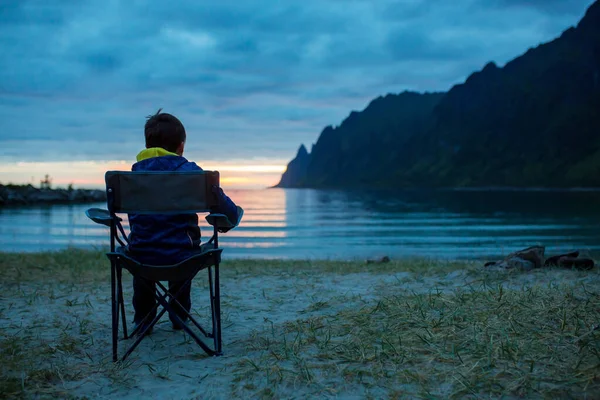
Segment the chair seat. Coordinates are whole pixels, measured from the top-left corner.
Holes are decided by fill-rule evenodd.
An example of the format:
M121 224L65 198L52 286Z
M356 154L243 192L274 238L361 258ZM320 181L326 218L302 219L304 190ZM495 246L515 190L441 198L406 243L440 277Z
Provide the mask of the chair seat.
M176 264L170 265L152 265L140 263L131 256L126 246L120 246L113 252L107 253L107 257L113 261L117 261L132 274L152 281L182 281L188 279L193 276L199 271L214 265L220 262L222 250L221 248L204 250Z

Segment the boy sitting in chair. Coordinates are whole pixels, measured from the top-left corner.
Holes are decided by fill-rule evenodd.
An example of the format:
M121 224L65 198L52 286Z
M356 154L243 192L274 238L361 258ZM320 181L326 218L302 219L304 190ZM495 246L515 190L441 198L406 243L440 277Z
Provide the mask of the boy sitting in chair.
M201 250L200 242L201 237L197 214L157 215L129 214L130 225L129 248L130 255L139 262L151 265L171 265L182 261ZM132 167L132 171L196 171L201 169L196 163L188 161L183 155L186 138L184 125L173 115L161 112L161 108L156 114L148 117L145 126L145 148L137 156L137 161ZM153 310L155 303L154 291L155 286L153 282L134 277L133 288L134 325L147 324L156 316L156 309L152 315L147 315ZM213 212L224 214L233 222L238 220L237 206L224 193L221 188L214 187L218 201L218 207ZM177 297L178 302L189 312L191 305L190 295L191 283L181 288L182 282L169 282L169 290L174 293L181 289ZM186 320L185 313L177 311L181 309L176 302L172 302L173 309L182 320ZM173 329L178 330L183 329L170 314ZM146 329L142 326L140 332Z

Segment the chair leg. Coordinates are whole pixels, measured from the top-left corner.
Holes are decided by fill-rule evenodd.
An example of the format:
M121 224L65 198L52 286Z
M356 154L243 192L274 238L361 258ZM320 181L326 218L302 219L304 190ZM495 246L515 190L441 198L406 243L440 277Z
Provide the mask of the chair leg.
M113 362L117 362L117 351L118 329L118 308L116 292L116 266L114 260L111 263L111 305L112 327L112 354Z
M184 311L191 322L201 331L204 336L213 338L214 336L206 331L191 315L181 304L177 299L177 297L185 285L182 285L180 289L176 293L172 293L167 290L165 286L160 282L156 282L158 295L160 295L158 288L162 289L164 293L171 297L171 301L176 303L180 309ZM191 280L185 283L191 283ZM178 322L182 322L178 320Z
M130 347L126 352L122 358L121 361L123 361L131 354L144 338L145 336L145 332L141 332L136 339L136 341ZM163 308L150 323L146 329L149 329L153 327L164 314L167 310Z
M207 346L175 312L169 303L165 298L169 295L171 297L175 297L167 291L164 296L157 296L157 300L163 307L163 311L167 310L168 312L172 313L174 317L177 321L182 327L185 332L190 335L203 350L210 356L217 355L216 351ZM190 319L191 317L190 313L184 310L184 311Z
M222 354L221 322L220 297L220 290L219 267L219 261L215 265L215 307L214 311L216 324L216 329L215 348L217 356Z
M185 285L182 285L176 293L172 293L160 282L156 282L156 288L155 295L157 302L154 308L156 310L160 304L163 308L152 320L148 325L143 324L149 329L153 327L167 311L171 313L187 334L191 336L202 349L210 356L222 355L221 319L220 308L220 288L219 263L215 263L215 276L213 281L212 268L208 266L212 324L212 334L207 333L176 298ZM117 352L119 321L119 312L122 312L123 322L123 327L125 338L130 338L139 333L141 324L128 335L127 330L122 285L122 270L116 261L111 266L111 300L113 352L113 361L117 361L118 357ZM212 337L214 342L214 348L209 347L182 319L187 317L206 337ZM144 332L140 333L133 344L127 350L121 359L122 362L131 354L144 338ZM173 307L171 302L177 302L179 311L184 310L182 316L178 315ZM194 275L203 268L199 267ZM192 282L193 277L188 280Z
M212 268L210 265L208 268L210 299L211 318L212 324L212 332L211 336L214 340L215 351L217 349L216 336L217 338L216 331L215 306L214 289L212 275Z
M118 299L118 303L120 304L122 320L123 332L124 339L128 338L127 326L125 310L123 294L122 283L122 267L117 265L117 275Z
M211 312L213 328L212 331L212 336L214 340L214 346L216 355L222 355L221 323L220 302L220 290L219 267L218 261L215 265L215 271L214 284L213 286L212 271L212 267L208 267L210 294Z

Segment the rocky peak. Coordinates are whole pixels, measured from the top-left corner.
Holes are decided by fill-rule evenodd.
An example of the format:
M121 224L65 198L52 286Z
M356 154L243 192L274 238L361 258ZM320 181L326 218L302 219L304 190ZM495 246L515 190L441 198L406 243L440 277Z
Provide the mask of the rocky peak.
M297 154L295 158L297 159L301 158L305 158L309 156L309 153L303 143L299 148Z
M310 161L310 156L305 146L302 144L299 148L296 157L290 162L276 187L293 187L300 186L303 184Z

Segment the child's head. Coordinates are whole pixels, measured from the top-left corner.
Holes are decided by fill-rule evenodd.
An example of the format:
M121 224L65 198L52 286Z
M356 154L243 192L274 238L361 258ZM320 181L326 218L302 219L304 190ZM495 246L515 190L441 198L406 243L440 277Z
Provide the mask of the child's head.
M185 128L178 118L168 113L161 113L162 109L159 109L156 114L147 117L145 128L145 134L146 148L159 147L171 152L182 155L186 138Z

